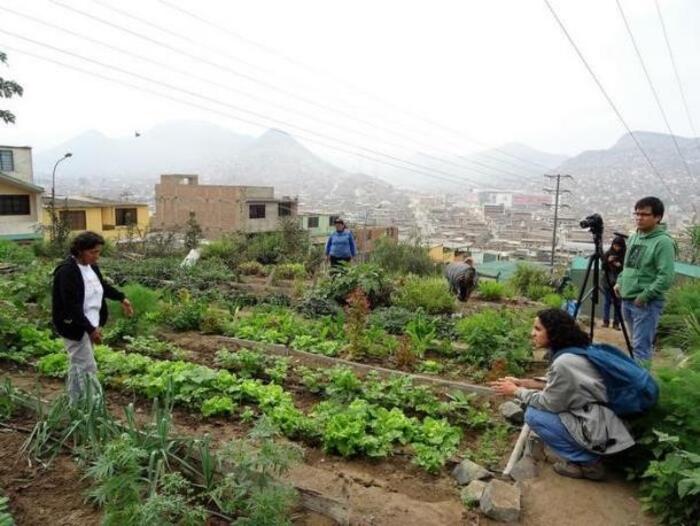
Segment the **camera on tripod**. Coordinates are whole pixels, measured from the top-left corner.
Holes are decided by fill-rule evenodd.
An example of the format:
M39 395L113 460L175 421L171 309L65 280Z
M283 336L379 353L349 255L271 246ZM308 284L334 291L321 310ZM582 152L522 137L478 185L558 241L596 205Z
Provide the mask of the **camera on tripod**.
M592 234L596 235L601 235L603 231L604 226L603 217L599 214L595 213L588 216L579 223L580 227L583 229L589 229Z

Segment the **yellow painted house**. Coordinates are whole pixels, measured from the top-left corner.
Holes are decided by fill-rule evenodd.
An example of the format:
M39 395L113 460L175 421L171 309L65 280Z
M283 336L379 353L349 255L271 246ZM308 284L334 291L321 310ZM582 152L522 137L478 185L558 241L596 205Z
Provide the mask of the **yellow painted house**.
M97 233L108 239L115 241L125 239L130 228L135 231L136 235L144 233L149 225L149 211L148 204L106 200L92 197L57 197L55 201L56 216L67 224L71 232L77 232L89 230ZM47 238L51 228L51 198L44 196L42 222Z
M31 148L22 146L0 146L0 238L20 242L28 242L32 240L41 238L40 228L41 202L42 187L35 185L33 180L32 157Z

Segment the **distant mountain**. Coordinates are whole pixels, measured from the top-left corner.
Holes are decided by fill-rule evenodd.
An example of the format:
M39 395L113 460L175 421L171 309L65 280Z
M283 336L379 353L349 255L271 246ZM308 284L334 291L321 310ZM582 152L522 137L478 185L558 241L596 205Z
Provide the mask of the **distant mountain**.
M274 186L278 195L301 195L310 200L318 200L335 193L340 197L350 198L366 195L379 197L393 191L392 185L364 174L351 174L317 156L284 131L271 129L256 138L237 134L227 129L204 122L190 121L176 121L162 124L128 138L109 138L94 130L83 133L50 150L40 152L35 155L35 174L40 181L48 182L54 163L66 152L72 152L74 156L61 167L60 180L63 186L72 190L97 183L102 187L128 188L130 184L148 185L148 196L153 192L152 185L162 173L198 173L203 183L263 185Z
M676 140L690 171L690 175L677 151L672 137L668 134L640 131L635 131L634 135L659 172L661 179L654 173L630 134L624 134L610 149L586 151L566 161L557 168L561 172L573 175L577 182L577 190L573 195L574 202L584 210L615 212L628 212L636 200L647 195L657 195L670 206L673 202L666 187L670 188L676 202L688 210L694 204L700 203L700 140L677 136Z
M431 190L438 189L444 191L457 188L480 188L492 186L501 188L526 189L533 185L531 176L541 174L556 167L566 160L566 156L542 152L521 143L509 143L502 146L468 155L454 155L450 156L420 153L413 156L410 161L423 167L411 166L412 169L428 171L433 176L409 173L398 170L390 169L376 174L381 178L397 186L419 190ZM464 182L450 182L455 178ZM541 187L541 179L536 186Z
M224 128L207 123L192 121L174 121L140 132L140 137L109 138L97 131L91 130L77 136L54 148L37 153L34 158L36 174L40 177L50 175L54 162L69 150L74 156L62 166L61 172L65 177L84 178L123 176L137 178L156 179L161 172L188 172L219 164L239 152L255 139L234 133Z

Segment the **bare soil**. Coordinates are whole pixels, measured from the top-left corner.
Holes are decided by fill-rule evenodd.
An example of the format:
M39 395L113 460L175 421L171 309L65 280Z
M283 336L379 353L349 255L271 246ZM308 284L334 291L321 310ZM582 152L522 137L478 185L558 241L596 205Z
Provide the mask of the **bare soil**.
M84 496L89 487L87 481L82 480L82 475L77 466L68 455L60 455L46 468L38 464L30 463L27 458L18 454L27 437L24 433L3 428L0 432L0 487L10 500L10 510L18 526L33 525L82 526L99 525L101 520L100 512L85 502ZM20 418L13 421L13 425L30 428L33 424L32 419Z

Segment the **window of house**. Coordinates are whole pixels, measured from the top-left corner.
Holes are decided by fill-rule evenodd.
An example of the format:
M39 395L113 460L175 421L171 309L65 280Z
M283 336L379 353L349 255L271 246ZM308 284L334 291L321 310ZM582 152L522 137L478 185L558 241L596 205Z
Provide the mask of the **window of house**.
M86 211L60 211L59 214L60 220L66 224L69 230L73 231L80 230L86 230Z
M317 228L319 225L319 217L317 216L311 216L313 217L308 217L308 228Z
M333 215L329 217L329 226L334 226L335 222L338 218L338 216Z
M258 219L266 217L266 206L263 204L258 204L254 205L249 205L249 219Z
M136 224L137 220L137 208L116 208L115 211L115 220L116 226L124 226Z
M279 217L290 216L292 215L292 210L291 203L285 202L281 203L279 203L278 208L278 215Z
M0 171L13 172L14 168L13 150L0 150Z
M30 215L30 200L28 195L0 195L0 215Z

